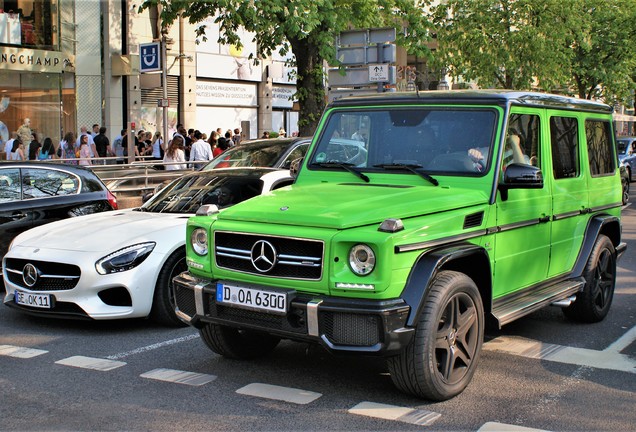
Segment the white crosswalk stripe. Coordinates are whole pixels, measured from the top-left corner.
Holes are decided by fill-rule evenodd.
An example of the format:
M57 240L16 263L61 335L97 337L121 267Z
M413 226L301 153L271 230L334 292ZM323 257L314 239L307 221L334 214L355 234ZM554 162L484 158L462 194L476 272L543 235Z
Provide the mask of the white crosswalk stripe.
M0 355L11 357L20 358L30 358L38 356L46 353L49 351L36 349L15 346L9 345L0 345Z
M412 408L369 402L362 402L349 410L349 413L370 417L396 421L423 426L428 426L434 423L437 419L441 417L441 414L425 410L420 410Z
M141 377L160 381L171 382L194 386L200 386L208 383L218 378L214 375L191 372L170 369L160 368L159 369L155 369L140 375Z
M109 371L126 365L125 362L81 356L74 356L54 362L57 364L80 368L103 371Z
M310 391L300 389L257 383L253 383L236 390L236 393L241 394L269 399L279 400L299 404L307 404L317 399L322 396L322 394Z

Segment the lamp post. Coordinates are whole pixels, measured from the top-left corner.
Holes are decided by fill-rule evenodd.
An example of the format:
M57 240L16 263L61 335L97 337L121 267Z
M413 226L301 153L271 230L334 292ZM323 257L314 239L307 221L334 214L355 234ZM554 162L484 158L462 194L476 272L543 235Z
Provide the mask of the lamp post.
M164 27L162 27L161 38L161 50L162 72L162 81L163 93L162 108L163 110L162 133L164 149L165 151L165 145L168 141L167 132L168 134L168 107L169 103L165 103L168 101L167 74L167 49L166 45L167 33L167 29Z

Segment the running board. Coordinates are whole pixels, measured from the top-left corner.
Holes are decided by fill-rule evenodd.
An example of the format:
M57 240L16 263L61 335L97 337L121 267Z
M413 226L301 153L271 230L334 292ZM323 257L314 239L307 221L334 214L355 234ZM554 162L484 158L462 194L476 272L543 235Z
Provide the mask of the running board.
M563 281L555 284L528 290L522 295L515 295L507 299L500 300L494 302L492 313L497 320L500 327L530 313L540 309L553 303L567 298L582 290L585 283L585 278L579 278Z

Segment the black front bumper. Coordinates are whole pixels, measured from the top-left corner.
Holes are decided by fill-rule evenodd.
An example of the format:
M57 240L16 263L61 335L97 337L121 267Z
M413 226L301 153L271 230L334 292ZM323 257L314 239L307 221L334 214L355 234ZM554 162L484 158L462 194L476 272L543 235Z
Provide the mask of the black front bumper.
M401 299L381 301L310 295L299 293L294 294L286 315L279 315L229 306L216 303L216 282L197 278L185 271L173 280L174 294L177 314L183 321L196 328L201 328L207 323L214 323L244 329L257 330L288 339L318 343L335 352L342 352L389 356L397 354L406 347L413 337L414 328L405 327L410 307Z

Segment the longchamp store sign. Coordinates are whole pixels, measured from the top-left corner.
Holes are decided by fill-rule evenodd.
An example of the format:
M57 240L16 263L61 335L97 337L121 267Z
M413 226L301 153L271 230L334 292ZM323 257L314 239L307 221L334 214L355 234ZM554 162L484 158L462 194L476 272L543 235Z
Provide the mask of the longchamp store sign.
M25 72L35 72L58 73L62 73L64 68L64 59L66 58L63 53L54 51L48 51L40 50L2 47L0 50L0 70L17 70Z

